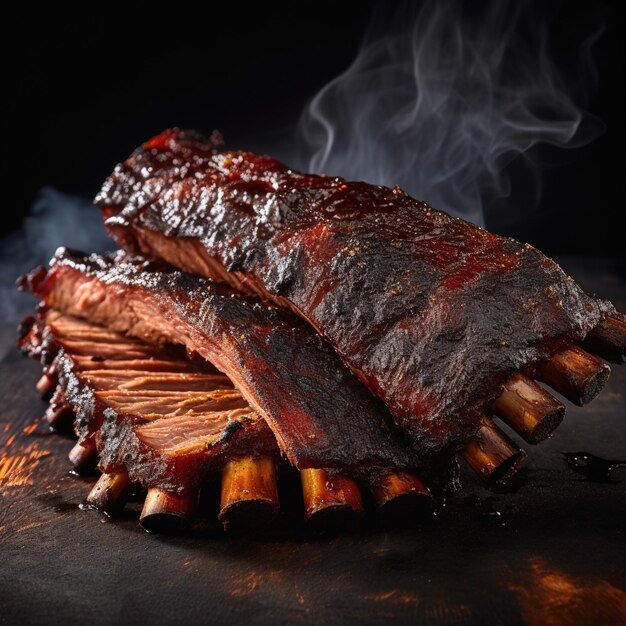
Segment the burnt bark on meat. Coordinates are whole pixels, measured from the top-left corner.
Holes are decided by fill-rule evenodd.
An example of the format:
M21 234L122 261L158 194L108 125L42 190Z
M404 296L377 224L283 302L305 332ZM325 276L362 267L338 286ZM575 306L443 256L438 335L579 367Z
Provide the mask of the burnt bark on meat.
M208 360L228 375L248 402L270 424L282 451L297 468L321 468L346 472L360 478L368 479L397 470L409 470L425 466L428 460L419 457L403 440L387 411L345 367L335 353L307 324L292 314L265 305L256 298L247 298L205 280L192 278L179 272L165 272L141 259L130 258L123 253L106 256L79 257L60 250L49 271L37 270L27 280L33 292L53 308L146 340L153 344L177 343Z
M94 490L90 503L105 509L104 500L118 501L111 497L111 483L123 488L123 483L112 478L126 472L130 480L149 488L166 489L173 492L196 491L209 473L238 455L278 456L275 439L266 424L247 404L226 376L218 372L204 360L191 361L183 350L153 346L49 309L37 320L30 318L30 330L23 334L19 344L25 353L46 360L52 353L59 366L59 388L76 412L75 428L79 439L69 458L78 470L96 461L96 448L105 477Z
M572 343L580 340L613 310L610 303L587 296L557 265L530 246L495 235L413 199L402 190L295 172L273 159L244 152L218 151L210 141L193 132L169 130L145 143L107 179L96 201L106 217L106 226L124 248L173 265L188 272L230 283L235 287L265 296L305 317L334 347L343 359L388 406L400 426L411 435L418 450L428 456L442 450L459 450L480 431L483 409L499 395L507 378L520 369L532 374L535 366Z

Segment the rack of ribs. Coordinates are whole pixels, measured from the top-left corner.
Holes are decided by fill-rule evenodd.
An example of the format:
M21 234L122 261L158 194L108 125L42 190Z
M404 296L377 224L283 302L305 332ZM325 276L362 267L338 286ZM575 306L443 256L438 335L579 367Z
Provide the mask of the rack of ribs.
M301 472L307 518L327 518L333 510L342 519L364 510L356 480L368 486L380 506L386 507L404 494L420 502L431 497L415 474L425 465L396 429L388 412L343 365L338 357L309 326L293 315L201 279L195 279L178 272L168 272L121 252L106 256L82 257L61 249L48 272L40 267L23 281L51 310L104 326L111 332L134 336L152 344L144 349L159 350L156 346L176 343L218 367L233 383L244 406L268 424L283 455ZM109 433L98 421L86 420L83 428L79 410L77 425L80 447L99 428L118 451L120 435ZM89 387L106 385L115 384L109 375L98 370L89 374ZM123 383L122 398L128 393L141 395L132 380ZM56 342L75 350L71 332L61 341L55 331ZM108 404L120 394L117 388L106 393ZM190 378L186 372L180 381L182 394ZM197 380L199 396L210 381ZM65 383L65 397L79 398L80 392L69 393ZM117 385L130 377L118 375ZM82 403L90 407L94 404L88 400ZM162 373L155 380L162 384ZM36 342L22 340L27 346Z
M99 457L103 474L87 500L99 508L112 509L122 504L132 481L148 489L142 519L147 528L157 528L192 518L203 483L216 472L222 479L221 521L228 527L248 527L277 513L276 467L286 463L300 472L306 519L317 529L350 527L365 511L361 494L365 490L383 519L431 509L430 487L437 491L454 481L458 455L487 482L494 483L514 475L526 455L498 424L500 420L531 445L548 438L564 417L565 406L536 380L580 406L592 400L607 382L611 370L603 360L622 364L626 359L626 318L608 302L586 294L553 262L532 247L490 233L411 198L400 189L298 173L268 157L222 149L196 132L169 130L145 143L108 178L96 199L107 228L123 249L109 255L87 255L60 248L48 268L36 268L20 282L43 302L37 316L25 320L20 341L21 350L41 361L45 370L37 388L54 392L45 418L55 424L74 409L78 442L69 457L78 469Z
M588 338L597 353L623 363L626 323L609 302L587 295L555 263L530 246L492 234L465 221L450 216L406 195L401 189L298 173L271 158L246 152L223 151L196 132L169 130L149 140L113 171L95 200L106 218L106 227L123 248L263 297L304 317L336 350L346 364L390 410L399 426L410 435L420 452L460 451L482 428L484 411L502 394L505 384L518 372L544 380L578 403L588 401L602 386L607 370L580 393L547 371L585 361L585 355L569 353L571 346Z

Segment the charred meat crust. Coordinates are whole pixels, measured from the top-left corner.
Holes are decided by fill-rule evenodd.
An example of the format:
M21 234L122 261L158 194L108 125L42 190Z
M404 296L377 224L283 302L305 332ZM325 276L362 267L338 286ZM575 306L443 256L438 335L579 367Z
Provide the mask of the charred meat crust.
M217 150L210 141L191 131L168 130L142 146L109 177L95 200L107 219L106 225L122 246L156 260L166 261L186 271L219 280L270 298L302 315L333 345L346 364L386 403L400 426L411 435L418 451L429 455L447 449L460 449L478 430L483 407L500 394L505 379L520 368L527 371L569 343L580 339L614 309L609 303L587 296L557 265L530 246L497 236L407 196L403 191L336 178L299 174L271 158L250 153Z
M80 442L95 438L100 458L100 469L108 474L125 468L130 478L148 488L156 487L180 492L198 487L208 474L234 456L249 455L277 455L278 451L274 437L264 421L251 410L229 380L204 361L191 362L183 351L170 348L158 348L49 309L38 318L30 317L23 322L29 329L19 342L22 351L32 357L40 357L43 351L53 354L58 366L58 379L65 400L73 406L76 413L75 428Z
M345 367L334 351L305 323L294 315L264 304L257 298L244 297L227 288L177 272L165 272L141 259L131 258L123 253L105 256L77 257L59 250L46 277L30 283L33 291L51 307L157 344L177 343L207 359L228 375L252 408L265 418L275 434L282 452L298 468L316 467L339 470L366 479L383 471L421 468L422 460L403 440L387 411Z

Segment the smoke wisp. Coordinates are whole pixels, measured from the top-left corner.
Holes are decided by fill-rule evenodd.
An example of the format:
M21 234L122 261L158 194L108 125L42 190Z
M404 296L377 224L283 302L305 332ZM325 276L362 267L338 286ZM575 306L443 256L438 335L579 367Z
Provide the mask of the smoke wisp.
M30 295L16 293L15 281L18 276L29 271L38 265L47 263L58 247L63 245L92 252L101 252L115 247L114 242L107 236L103 226L100 212L87 199L63 193L51 187L45 187L39 193L30 212L19 232L10 235L0 242L0 320L12 324L17 323L24 315L33 310L33 299Z
M483 225L482 200L487 197L507 196L510 191L506 167L514 158L526 158L538 197L540 180L538 167L531 161L530 148L540 143L569 148L585 145L603 132L603 123L589 115L576 102L575 90L591 92L595 77L590 51L600 32L596 32L582 42L569 70L578 83L568 82L551 56L548 44L549 21L544 9L534 16L532 3L520 2L463 3L453 0L380 3L372 18L358 56L346 71L326 85L313 99L302 115L299 129L305 150L301 165L311 171L392 186L398 184L410 194L453 214Z
M584 98L593 92L596 80L591 51L602 30L592 28L565 67L555 61L549 44L550 22L545 4L513 1L464 3L458 0L416 1L380 2L375 9L357 57L348 69L324 87L302 113L297 135L275 150L301 169L392 186L398 184L410 194L451 213L483 225L483 200L510 194L509 165L513 160L526 162L535 184L535 199L540 188L540 167L534 162L533 145L546 144L566 148L583 146L604 130L601 122L583 110ZM0 319L13 324L32 308L32 297L15 293L15 278L38 264L46 263L60 244L97 252L115 247L106 236L99 213L87 200L44 187L20 232L0 240ZM300 154L294 154L294 144L301 146Z

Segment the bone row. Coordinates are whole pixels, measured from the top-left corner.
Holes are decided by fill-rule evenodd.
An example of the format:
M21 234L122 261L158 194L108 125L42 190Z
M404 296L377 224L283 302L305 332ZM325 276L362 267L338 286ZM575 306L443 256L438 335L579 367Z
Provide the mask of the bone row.
M226 528L248 528L264 524L274 519L279 510L275 458L250 456L230 459L221 471L221 497L219 518ZM551 435L564 418L565 406L535 381L521 373L516 373L508 380L500 397L493 403L488 412L506 424L529 444L537 444ZM306 522L317 530L342 529L353 526L363 517L365 510L359 486L350 477L311 467L300 472ZM533 373L535 377L575 404L582 405L592 400L608 380L610 369L602 360L577 346L570 346L556 354ZM513 475L525 460L527 454L489 417L483 414L479 432L459 455L488 484L501 481ZM379 518L385 521L416 519L432 511L433 499L428 489L419 478L408 472L396 472L385 475L369 485L369 492ZM165 530L190 525L197 512L200 490L189 488L180 493L151 487L147 492L140 521L147 530ZM610 318L589 334L584 345L610 361L624 363L626 340L626 323L620 318ZM123 470L112 474L102 474L87 498L87 503L110 513L121 510L130 494L131 486L127 473ZM92 440L75 445L69 459L77 470L94 465L97 455L95 444ZM59 386L51 399L45 418L53 426L72 412ZM43 393L51 391L56 384L53 376L44 375L36 387Z

